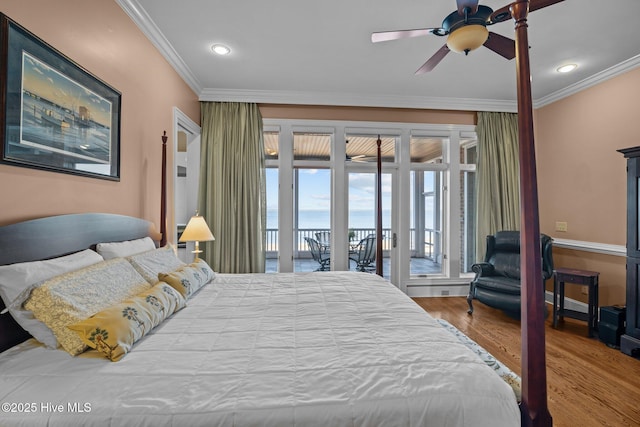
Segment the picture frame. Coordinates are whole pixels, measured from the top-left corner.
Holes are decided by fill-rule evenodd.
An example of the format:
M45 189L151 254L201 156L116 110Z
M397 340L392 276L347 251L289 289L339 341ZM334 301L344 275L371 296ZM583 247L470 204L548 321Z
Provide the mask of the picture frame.
M120 125L121 93L93 75L60 52L6 16L0 13L0 126L0 163L11 165L118 181L120 180Z

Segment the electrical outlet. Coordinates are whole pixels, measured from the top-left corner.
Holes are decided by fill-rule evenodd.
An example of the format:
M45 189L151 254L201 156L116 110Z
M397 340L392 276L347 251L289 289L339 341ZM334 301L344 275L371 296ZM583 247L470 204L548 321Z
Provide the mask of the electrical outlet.
M555 223L555 231L562 232L567 232L568 228L568 226L567 222L559 222L559 221Z

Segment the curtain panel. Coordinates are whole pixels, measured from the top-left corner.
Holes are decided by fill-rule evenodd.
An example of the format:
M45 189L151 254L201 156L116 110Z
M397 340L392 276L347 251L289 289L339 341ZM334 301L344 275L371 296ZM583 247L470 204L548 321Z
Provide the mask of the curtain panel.
M261 114L256 103L201 102L201 155L199 193L199 208L209 225L215 238L214 242L207 242L203 258L216 271L223 273L253 273L265 271L266 202L263 131Z
M477 235L476 244L476 253L477 261L483 261L486 249L486 236L501 230L519 230L520 226L519 175L519 147L517 114L513 113L487 112L479 112L476 130L478 139L477 180L477 194L478 206L476 230Z

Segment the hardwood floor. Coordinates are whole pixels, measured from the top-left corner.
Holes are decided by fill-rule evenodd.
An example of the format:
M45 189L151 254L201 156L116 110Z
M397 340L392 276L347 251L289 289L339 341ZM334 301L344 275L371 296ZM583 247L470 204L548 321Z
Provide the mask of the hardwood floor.
M561 427L620 426L640 426L640 360L627 356L616 349L610 348L596 338L587 338L587 323L567 318L556 330L551 327L551 315L548 316L545 329L548 394L548 404L555 426ZM468 315L466 299L462 297L436 297L430 298L413 298L417 303L434 317L445 319L483 347L515 372L521 374L520 322L509 317L503 313L474 301L474 315Z

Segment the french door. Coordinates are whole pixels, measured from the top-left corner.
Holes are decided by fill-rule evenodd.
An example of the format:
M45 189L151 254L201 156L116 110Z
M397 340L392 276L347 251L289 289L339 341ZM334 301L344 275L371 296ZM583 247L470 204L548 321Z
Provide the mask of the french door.
M359 243L376 232L377 193L376 188L378 138L380 142L382 178L382 235L383 275L406 293L438 295L451 291L458 292L468 283L469 267L475 260L474 249L475 196L473 191L475 175L475 135L471 126L436 126L415 124L278 120L271 120L265 128L266 167L275 169L267 173L268 241L267 270L281 272L322 270L345 271L359 268L369 272L376 263L358 261ZM316 262L306 238L317 240L330 258L330 263Z
M345 167L347 178L347 213L349 269L354 270L376 272L376 262L371 263L367 257L372 251L367 250L367 244L374 242L377 237L376 223L378 214L382 216L382 273L384 277L395 282L397 277L396 265L397 227L397 178L397 150L399 138L395 136L348 133L346 137L346 153ZM382 211L377 213L378 199L377 178L378 156L379 149L382 172L380 190Z
M372 238L376 239L377 203L377 195L376 190L377 172L364 172L350 171L348 175L348 210L349 270L376 272L376 262L371 259L370 253L375 261L375 251L368 250ZM393 173L382 173L382 232L383 260L382 269L384 277L390 278L393 268L394 251L393 250L394 238L392 194Z

